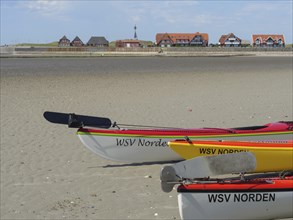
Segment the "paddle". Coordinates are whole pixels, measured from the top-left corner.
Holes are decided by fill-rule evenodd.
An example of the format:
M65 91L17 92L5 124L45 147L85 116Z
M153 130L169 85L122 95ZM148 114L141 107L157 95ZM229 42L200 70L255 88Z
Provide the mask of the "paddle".
M254 155L250 152L239 152L241 153L224 154L213 156L204 156L198 157L180 162L172 165L163 167L161 171L160 177L161 181L161 187L164 192L169 192L173 190L174 185L182 182L182 179L193 179L219 175L237 173L243 173L253 171L256 167L256 159Z
M77 115L73 113L65 113L55 112L45 111L43 115L46 120L52 123L61 124L65 124L69 126L67 127L74 128L80 128L86 126L90 127L105 128L110 128L112 124L110 119L108 118L97 117L91 116L81 115Z

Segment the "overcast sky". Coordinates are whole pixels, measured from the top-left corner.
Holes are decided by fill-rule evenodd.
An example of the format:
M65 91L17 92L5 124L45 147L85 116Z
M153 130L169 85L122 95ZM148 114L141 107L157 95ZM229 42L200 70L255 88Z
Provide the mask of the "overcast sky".
M293 0L281 1L276 0L266 1L258 1L254 0L246 1L202 1L164 1L160 0L152 1L143 1L139 0L125 1L101 1L93 0L89 1L69 0L1 0L1 45L7 44L26 43L46 43L57 41L65 34L71 41L75 36L79 36L85 44L91 36L105 36L107 40L111 41L121 39L129 39L133 38L134 32L134 25L137 24L137 35L140 40L148 40L155 41L155 37L156 33L168 32L171 33L191 33L200 32L209 34L209 43L217 43L222 34L234 33L235 35L244 40L251 40L251 34L284 34L286 43L292 43L292 16Z

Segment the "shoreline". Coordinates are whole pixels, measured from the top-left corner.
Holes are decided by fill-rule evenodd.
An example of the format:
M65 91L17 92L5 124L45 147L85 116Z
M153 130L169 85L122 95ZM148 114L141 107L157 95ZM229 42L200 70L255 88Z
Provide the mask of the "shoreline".
M94 54L16 54L12 55L0 54L0 58L87 58L110 57L293 57L293 53L246 53L248 54L240 53L227 54L219 53L221 54L207 53L174 53L160 54L138 53L96 53Z
M61 57L224 57L247 56L280 56L293 57L293 48L109 48L105 49L101 48L46 48L24 47L0 47L0 58L33 58L44 57L48 58Z

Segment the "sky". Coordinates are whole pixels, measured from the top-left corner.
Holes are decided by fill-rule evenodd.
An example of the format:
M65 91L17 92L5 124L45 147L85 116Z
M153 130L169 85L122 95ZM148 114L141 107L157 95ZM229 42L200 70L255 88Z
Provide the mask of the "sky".
M292 31L293 0L272 0L268 1L260 0L233 1L207 0L172 1L156 0L132 0L126 1L118 0L114 1L85 0L1 0L1 35L0 44L37 43L48 43L57 41L65 35L69 40L73 40L77 35L86 44L91 36L104 36L109 41L124 39L132 39L134 36L134 26L137 26L137 35L139 40L149 40L154 42L157 33L191 33L200 32L209 34L209 43L217 43L222 34L234 33L237 37L251 42L252 34L283 34L285 38L285 42L288 44L293 42Z

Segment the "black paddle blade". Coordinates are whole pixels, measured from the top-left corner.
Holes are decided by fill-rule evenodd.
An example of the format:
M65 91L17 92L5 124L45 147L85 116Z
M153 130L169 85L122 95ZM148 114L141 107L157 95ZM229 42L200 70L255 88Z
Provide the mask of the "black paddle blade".
M110 128L112 124L110 119L109 118L95 117L93 116L77 115L73 113L67 113L53 112L46 111L43 115L46 120L52 123L60 124L64 124L71 128L89 127L106 128Z

